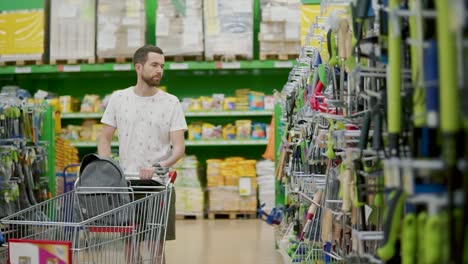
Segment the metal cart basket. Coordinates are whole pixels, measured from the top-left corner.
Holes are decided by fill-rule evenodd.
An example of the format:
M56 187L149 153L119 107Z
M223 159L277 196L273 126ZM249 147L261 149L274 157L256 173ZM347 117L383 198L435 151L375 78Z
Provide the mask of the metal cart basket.
M6 239L61 241L71 242L71 253L73 263L87 264L124 263L163 263L165 239L172 188L176 175L175 171L167 175L167 184L157 187L153 187L154 191L148 192L140 199L133 198L139 191L131 186L127 188L103 187L78 187L71 191L9 216L0 221L4 225L11 231ZM10 246L9 251L10 258L22 254Z

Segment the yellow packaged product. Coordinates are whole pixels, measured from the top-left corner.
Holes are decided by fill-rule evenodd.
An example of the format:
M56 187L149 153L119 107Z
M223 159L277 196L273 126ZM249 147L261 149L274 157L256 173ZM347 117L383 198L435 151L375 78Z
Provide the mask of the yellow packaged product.
M235 110L236 108L237 98L233 97L226 97L224 100L223 106L223 110L227 111L231 110Z
M96 141L99 136L100 132L101 133L103 126L102 124L94 124L92 127L92 140L95 141Z
M101 103L101 101L99 95L85 95L82 102L80 112L97 112Z
M237 120L236 123L236 133L237 139L249 139L251 138L251 134L252 122L251 120Z
M191 99L190 105L189 107L189 111L200 111L202 110L202 106L201 101L200 99Z
M236 137L236 127L230 123L223 128L223 139L235 139Z
M204 111L209 111L214 109L212 109L213 107L213 98L209 97L201 97L200 99L203 112Z
M198 122L189 125L188 134L189 140L201 140L202 132L202 124Z

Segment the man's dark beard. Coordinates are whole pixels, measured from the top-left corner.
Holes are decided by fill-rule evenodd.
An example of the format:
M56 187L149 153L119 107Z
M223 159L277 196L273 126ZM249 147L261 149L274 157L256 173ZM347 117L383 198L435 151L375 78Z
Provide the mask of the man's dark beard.
M149 86L157 86L161 83L160 82L159 80L153 80L152 77L148 77L150 78L143 76L142 77L143 81Z

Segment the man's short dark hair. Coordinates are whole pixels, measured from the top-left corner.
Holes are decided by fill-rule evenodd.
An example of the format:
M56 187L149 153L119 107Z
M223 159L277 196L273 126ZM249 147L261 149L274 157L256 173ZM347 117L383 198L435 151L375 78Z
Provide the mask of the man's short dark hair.
M164 55L162 49L156 46L151 45L148 45L141 47L137 50L136 51L133 56L133 63L134 65L138 63L143 64L141 65L145 64L148 58L148 53L152 52Z

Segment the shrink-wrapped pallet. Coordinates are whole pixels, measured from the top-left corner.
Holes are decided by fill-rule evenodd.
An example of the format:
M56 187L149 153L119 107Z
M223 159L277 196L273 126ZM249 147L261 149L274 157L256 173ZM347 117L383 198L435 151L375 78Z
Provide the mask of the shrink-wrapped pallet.
M75 60L84 60L84 62L95 63L95 21L96 17L95 13L96 5L96 0L50 0L50 22L49 26L50 30L49 50L51 63L54 64L59 60L66 60L69 62Z
M145 4L145 0L121 0L117 1L111 0L98 0L98 8L97 43L97 56L99 61L105 58L131 58L136 50L145 44L146 21Z
M206 60L236 58L253 59L253 0L204 0L204 23L205 45L205 56Z
M260 44L260 59L287 59L291 56L297 56L300 50L300 2L293 0L265 0L261 2L261 20L259 36L258 36Z
M202 0L187 0L184 2L169 0L159 0L156 15L156 43L163 51L166 56L202 56L204 51L203 32Z
M34 61L38 64L42 63L42 57L44 53L44 12L41 8L37 10L22 10L7 12L0 12L0 62L15 61L19 64L24 64L24 61Z

